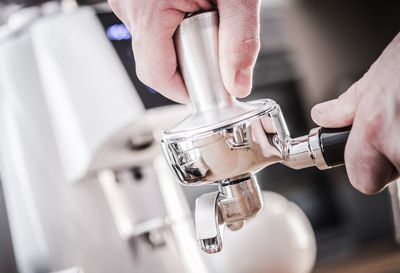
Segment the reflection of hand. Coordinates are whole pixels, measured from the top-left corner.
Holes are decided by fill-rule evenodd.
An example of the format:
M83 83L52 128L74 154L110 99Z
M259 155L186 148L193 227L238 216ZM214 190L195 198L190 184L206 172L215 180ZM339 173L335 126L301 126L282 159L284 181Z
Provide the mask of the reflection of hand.
M177 27L183 19L186 13L212 9L213 5L209 2L217 2L220 18L220 31L219 36L220 44L219 48L221 72L225 86L234 96L243 97L249 94L252 81L253 68L259 49L259 20L260 0L220 0L216 1L198 0L109 0L113 10L133 33L133 49L135 57L137 75L142 82L155 89L170 99L180 102L188 102L188 96L181 76L177 68L177 61L172 37Z
M345 150L345 159L348 176L353 186L362 192L368 194L379 192L391 181L398 177L400 168L400 34L398 34L364 76L354 84L343 94L339 98L316 105L311 112L313 120L322 127L340 127L353 124Z

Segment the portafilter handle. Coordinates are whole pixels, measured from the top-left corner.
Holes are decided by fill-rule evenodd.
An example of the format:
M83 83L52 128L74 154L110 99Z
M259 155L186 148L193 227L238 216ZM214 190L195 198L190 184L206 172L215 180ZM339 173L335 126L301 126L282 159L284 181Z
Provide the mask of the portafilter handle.
M331 167L339 166L344 164L344 152L346 143L351 130L351 126L340 128L320 128L319 137L321 147L321 151L327 165Z

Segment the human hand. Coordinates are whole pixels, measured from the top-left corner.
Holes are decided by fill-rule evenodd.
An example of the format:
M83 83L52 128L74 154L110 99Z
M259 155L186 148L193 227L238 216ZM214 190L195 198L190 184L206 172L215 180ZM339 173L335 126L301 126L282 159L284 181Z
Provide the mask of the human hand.
M133 34L132 46L135 58L137 76L142 82L169 98L178 102L184 103L189 101L186 89L178 69L173 39L174 32L187 13L213 9L213 1L203 0L109 0L110 5L115 13L125 24ZM218 0L216 4L220 17L219 46L220 65L223 81L226 88L231 94L237 97L244 97L249 94L252 83L252 76L254 64L260 47L259 28L260 0Z
M345 149L345 160L347 172L352 185L360 191L366 194L371 194L379 192L390 182L399 176L400 164L400 32L362 78L355 83L344 93L336 99L316 105L311 112L313 120L320 126L331 128L342 127L353 124Z

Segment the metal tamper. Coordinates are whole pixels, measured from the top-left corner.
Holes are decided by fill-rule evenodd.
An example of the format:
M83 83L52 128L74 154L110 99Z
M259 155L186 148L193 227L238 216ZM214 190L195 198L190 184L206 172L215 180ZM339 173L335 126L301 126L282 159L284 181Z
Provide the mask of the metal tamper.
M281 163L295 170L313 166L323 170L343 163L344 148L350 128L333 129L317 128L312 129L309 135L291 139L279 105L269 98L246 103L238 101L226 91L220 73L218 53L218 35L219 17L217 11L209 11L192 15L183 20L174 36L179 68L192 102L193 113L173 128L165 132L161 142L166 159L177 179L185 185L194 186L209 184L217 184L220 190L205 194L197 199L195 213L196 234L202 249L209 254L219 252L222 248L222 230L225 225L232 230L240 229L247 220L255 216L261 211L263 204L255 173L268 165Z

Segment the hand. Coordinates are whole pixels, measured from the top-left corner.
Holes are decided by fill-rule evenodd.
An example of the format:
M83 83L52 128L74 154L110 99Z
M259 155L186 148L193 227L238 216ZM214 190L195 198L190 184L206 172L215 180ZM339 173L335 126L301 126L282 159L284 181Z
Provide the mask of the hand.
M182 78L177 68L177 63L173 40L173 35L179 24L184 19L185 14L201 10L208 10L213 8L211 1L203 0L109 0L112 9L134 35L132 43L135 59L137 76L142 82L151 87L170 99L184 103L189 100ZM249 94L252 83L253 67L260 47L259 28L260 0L217 0L217 6L220 16L219 49L221 73L225 87L233 95L237 97L243 97Z
M345 150L345 159L347 172L350 180L354 187L365 194L371 194L379 192L390 182L399 176L400 164L400 32L362 78L355 83L345 92L339 98L316 105L311 112L313 120L319 125L325 127L341 127L353 124Z

